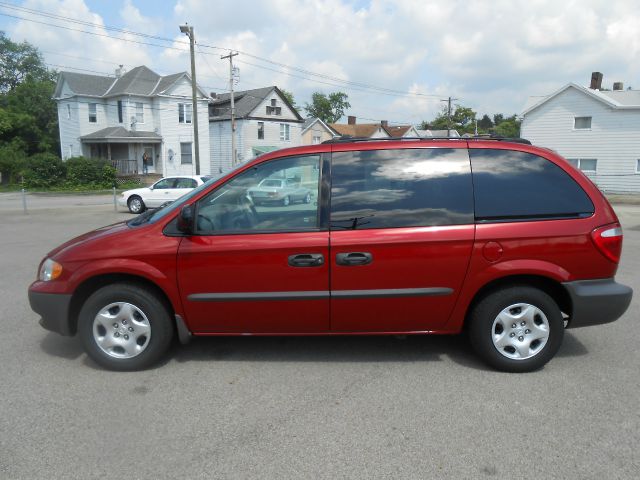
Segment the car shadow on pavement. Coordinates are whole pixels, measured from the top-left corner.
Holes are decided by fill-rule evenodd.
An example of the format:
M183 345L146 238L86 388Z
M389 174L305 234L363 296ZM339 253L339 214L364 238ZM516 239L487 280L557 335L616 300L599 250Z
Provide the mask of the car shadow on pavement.
M151 368L159 368L172 361L183 363L198 361L213 362L217 360L245 362L379 362L441 362L444 357L464 367L487 371L494 370L480 361L473 350L466 335L360 336L242 336L196 337L187 345L179 345L176 341L169 353ZM41 349L50 356L73 361L85 353L78 337L65 337L49 332L41 341ZM584 356L588 353L587 349L571 332L565 332L564 342L557 356L562 357ZM84 364L94 369L102 369L85 355Z

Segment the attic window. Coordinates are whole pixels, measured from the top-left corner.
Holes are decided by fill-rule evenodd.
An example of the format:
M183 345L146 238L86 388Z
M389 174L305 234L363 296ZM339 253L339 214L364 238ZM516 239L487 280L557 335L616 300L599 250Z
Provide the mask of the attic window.
M272 107L276 107L277 104L277 100L275 99L271 99L271 105Z
M574 120L574 129L591 129L591 124L592 118L593 117L590 116L586 117L575 117Z
M266 106L266 114L269 115L281 115L281 107L278 107L274 106L276 101L277 100L273 99L270 106Z

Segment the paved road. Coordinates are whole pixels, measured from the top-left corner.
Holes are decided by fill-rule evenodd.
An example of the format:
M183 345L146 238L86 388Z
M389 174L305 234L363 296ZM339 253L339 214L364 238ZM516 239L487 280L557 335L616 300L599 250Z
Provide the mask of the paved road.
M517 478L636 479L640 470L640 416L638 406L640 395L639 294L624 317L611 325L568 331L560 354L542 371L524 375L496 373L482 366L470 352L463 338L453 337L372 338L238 338L200 339L185 347L175 346L168 360L156 369L134 373L115 373L101 370L84 355L78 341L43 331L28 306L26 292L42 255L65 239L98 226L131 217L126 213L115 213L108 203L60 208L76 200L54 198L47 208L35 208L25 217L18 208L0 208L0 300L2 307L0 345L0 479L180 478L420 478ZM640 206L618 207L626 231L623 260L618 279L640 291Z

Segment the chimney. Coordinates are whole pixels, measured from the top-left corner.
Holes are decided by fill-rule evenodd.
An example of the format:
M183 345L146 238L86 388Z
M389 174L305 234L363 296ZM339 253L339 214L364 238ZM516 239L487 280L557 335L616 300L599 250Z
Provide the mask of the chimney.
M388 121L386 120L382 120L381 122L381 126L384 128L388 127Z
M120 67L115 69L115 76L116 78L120 78L122 75L124 70L122 64L121 64L118 66Z
M614 82L613 85L613 90L616 91L620 91L624 89L624 87L623 82Z
M217 93L214 92L210 92L210 96L212 100L216 100L217 98Z
M356 123L356 117L354 116L348 116L348 125L355 125Z
M603 74L599 72L592 72L591 79L590 87L588 88L595 90L600 90L602 86Z

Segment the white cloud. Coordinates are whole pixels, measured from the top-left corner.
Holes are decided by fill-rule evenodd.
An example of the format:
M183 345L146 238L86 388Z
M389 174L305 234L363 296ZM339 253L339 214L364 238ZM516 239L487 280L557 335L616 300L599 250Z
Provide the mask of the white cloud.
M550 93L568 82L588 83L592 71L603 71L606 85L618 80L637 87L640 70L640 17L634 0L569 0L561 4L553 0L510 1L458 0L447 1L373 0L366 4L343 0L273 0L265 3L246 0L177 0L172 10L159 20L157 11L145 11L133 0L125 0L119 11L125 28L174 38L174 47L184 49L186 37L177 33L177 25L188 22L194 26L198 45L197 65L199 82L206 87L226 89L229 63L218 58L224 51L207 48L203 45L229 48L333 77L408 92L430 94L438 97L397 97L322 84L331 80L315 78L242 54L235 58L241 70L239 89L245 89L276 84L293 92L299 105L303 105L314 91L347 91L352 107L348 113L359 117L395 120L430 120L440 108L439 97L458 97L458 102L485 114L520 112L527 96ZM144 63L164 74L189 69L188 53L123 42L19 21L8 30L15 40L26 39L43 49L104 60L104 64L45 56L54 63L111 71L115 62L135 65ZM27 0L24 6L102 24L102 17L80 0ZM114 34L98 27L81 27L107 34Z

